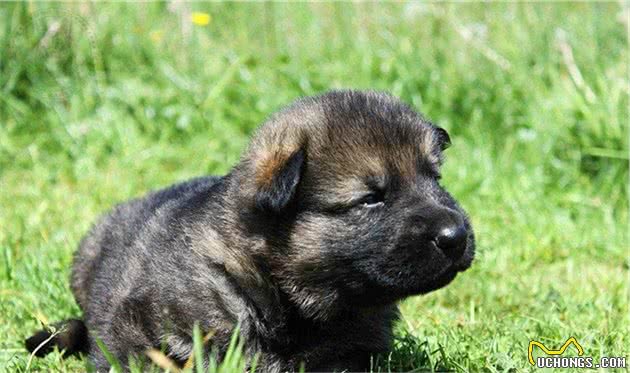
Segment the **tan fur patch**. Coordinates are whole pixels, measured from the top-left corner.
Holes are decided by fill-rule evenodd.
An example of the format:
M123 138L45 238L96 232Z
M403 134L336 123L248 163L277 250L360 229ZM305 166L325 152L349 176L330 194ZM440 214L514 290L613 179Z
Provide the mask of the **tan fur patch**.
M246 154L245 159L249 160L254 167L254 179L256 186L263 187L270 184L274 176L284 165L293 154L305 145L309 126L320 126L324 116L321 108L311 106L308 110L304 109L300 110L293 116L285 116L278 114L258 130Z
M282 168L292 153L278 152L274 152L266 157L266 159L262 159L257 162L256 169L255 181L257 186L262 187L267 186L271 184L274 177Z
M436 140L434 132L432 129L427 127L423 129L423 135L420 142L420 151L422 155L428 156L433 153L434 148L436 145Z
M195 254L213 259L219 264L223 264L228 272L236 277L249 280L256 284L262 284L264 281L260 276L251 256L230 247L224 243L223 239L216 230L202 225L187 232L192 238L193 245L192 249Z

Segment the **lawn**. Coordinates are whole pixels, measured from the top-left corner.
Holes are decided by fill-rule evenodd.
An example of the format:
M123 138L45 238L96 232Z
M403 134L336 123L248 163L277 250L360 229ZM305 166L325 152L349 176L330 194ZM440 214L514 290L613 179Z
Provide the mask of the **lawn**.
M25 2L0 4L0 370L84 371L84 363L76 359L61 360L59 353L30 362L21 341L41 324L81 315L67 284L74 249L95 218L115 203L192 176L225 173L236 162L253 129L271 113L296 98L336 88L367 88L390 91L451 132L453 143L447 154L443 182L470 214L479 240L476 264L445 289L404 301L394 352L376 359L375 371L531 371L526 350L531 339L557 349L571 336L579 341L586 356L630 356L629 316L628 197L628 29L630 9L626 3L535 3L443 4L431 3L203 4L199 3L87 4ZM193 24L190 11L207 13L210 17Z

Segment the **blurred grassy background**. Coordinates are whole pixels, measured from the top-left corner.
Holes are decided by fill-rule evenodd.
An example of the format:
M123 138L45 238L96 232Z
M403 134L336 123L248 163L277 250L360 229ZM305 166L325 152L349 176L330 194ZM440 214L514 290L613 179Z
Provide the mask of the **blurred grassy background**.
M72 252L92 221L114 203L195 175L226 172L237 160L251 132L266 116L297 97L336 88L366 88L390 91L450 131L454 146L448 151L443 182L470 212L477 231L479 256L475 266L446 289L405 301L395 352L378 360L379 370L435 370L482 371L528 370L527 345L534 338L555 349L574 335L590 356L628 356L630 343L628 328L628 26L630 14L627 3L425 4L407 2L394 4L168 3L0 3L0 368L24 371L28 358L20 341L39 325L37 319L52 321L80 314L67 285ZM32 363L31 370L83 370L83 363L54 354ZM204 12L211 16L207 25L193 24L190 12Z

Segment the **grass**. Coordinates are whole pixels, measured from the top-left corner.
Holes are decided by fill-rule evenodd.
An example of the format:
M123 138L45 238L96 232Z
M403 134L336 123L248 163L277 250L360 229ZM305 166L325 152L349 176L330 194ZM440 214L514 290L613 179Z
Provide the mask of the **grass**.
M572 335L583 345L586 356L629 356L630 341L628 307L628 27L630 11L625 3L355 4L215 3L78 4L29 2L0 4L0 369L25 372L29 358L21 343L43 321L55 321L80 314L67 285L72 253L93 219L117 202L195 175L224 173L236 162L252 130L273 111L297 97L339 87L370 88L391 91L450 131L454 144L448 152L443 181L471 214L478 238L478 261L446 289L404 301L394 352L375 358L375 371L426 370L485 371L530 371L526 350L530 340L539 340L550 348L559 348ZM53 355L33 361L29 370L73 371L85 369L82 361ZM192 10L211 14L208 26L192 25L187 12ZM221 371L239 371L239 359L233 359Z

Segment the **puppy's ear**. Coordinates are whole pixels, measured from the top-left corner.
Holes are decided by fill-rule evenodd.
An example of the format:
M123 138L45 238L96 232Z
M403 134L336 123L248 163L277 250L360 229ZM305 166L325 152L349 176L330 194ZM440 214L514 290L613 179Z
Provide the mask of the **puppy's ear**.
M451 141L450 137L448 133L445 129L439 127L435 127L435 132L437 136L437 140L441 150L444 150L451 146Z
M276 153L267 159L261 160L261 164L258 168L256 178L257 190L255 194L255 205L258 210L279 213L286 207L293 198L300 180L305 159L305 153L303 149L298 150L288 154L281 152Z

